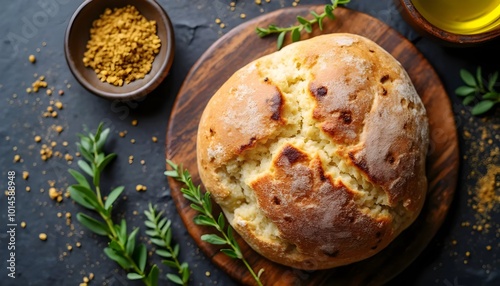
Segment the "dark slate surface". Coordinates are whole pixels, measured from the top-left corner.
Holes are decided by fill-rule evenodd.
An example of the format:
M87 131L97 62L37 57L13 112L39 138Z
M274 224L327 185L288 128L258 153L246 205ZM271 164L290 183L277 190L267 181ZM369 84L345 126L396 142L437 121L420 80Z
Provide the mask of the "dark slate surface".
M292 5L292 1L276 0L257 6L253 0L238 1L234 13L229 8L229 1L181 0L159 1L169 14L174 24L176 37L176 54L171 73L155 92L140 102L119 103L101 99L90 94L79 85L68 70L63 53L63 38L68 20L81 1L57 0L19 1L3 1L0 14L0 93L2 110L0 116L1 189L7 189L7 171L16 171L16 197L16 279L7 278L8 240L6 196L0 196L0 285L77 285L91 272L96 277L89 285L141 285L127 280L124 273L101 252L107 242L105 238L95 236L82 228L74 217L82 209L65 198L61 204L53 201L48 197L49 181L55 181L55 188L64 189L74 181L67 174L68 167L77 168L75 163L70 165L62 158L52 158L45 162L40 159L39 153L41 144L56 141L58 145L53 150L74 155L76 135L86 125L94 129L101 120L112 129L112 138L107 147L120 155L105 175L104 189L118 185L125 185L127 200L121 200L116 210L116 218L125 216L131 225L142 226L143 214L149 201L158 204L173 222L174 239L181 244L181 260L189 262L192 272L191 285L234 285L230 278L210 262L194 245L175 210L163 172L165 167L164 156L165 134L169 116L177 91L190 68L205 50L222 35L239 24L267 12ZM498 165L498 156L492 153L499 145L499 109L482 118L471 117L469 108L464 108L452 92L460 83L458 72L460 68L474 69L477 65L482 65L485 73L500 69L499 42L477 48L460 49L446 48L418 35L401 19L393 2L388 0L378 1L354 0L350 8L370 14L387 23L413 42L433 65L443 81L453 103L459 133L462 158L459 184L453 206L443 228L420 257L404 272L392 281L391 285L500 285L498 248L499 244L498 207L491 220L492 227L488 233L475 231L472 227L476 220L476 214L469 202L476 187L477 179L486 172L486 162ZM44 91L28 95L25 90L35 79L33 74L44 75L49 85L65 91L64 97L56 94L48 97ZM52 99L60 101L65 105L56 118L44 118L42 115ZM73 215L74 230L67 226L64 216L68 212ZM326 0L302 0L299 5L328 3ZM136 184L145 184L149 190L144 193L136 193ZM59 135L52 129L53 125L63 125L64 131ZM40 232L48 233L48 241L42 242L37 238ZM227 26L222 30L213 21L219 17ZM36 55L38 61L33 65L27 61L30 54ZM168 284L164 276L168 269L162 266L162 284ZM29 180L22 180L22 171L29 171ZM128 130L126 138L119 138L118 132ZM12 162L16 153L22 157L21 162ZM34 135L42 136L42 143L34 142ZM24 220L28 225L24 230L18 225ZM127 158L134 155L134 162L130 165ZM159 137L157 143L152 143L151 136ZM483 139L485 143L484 151L478 144ZM133 127L130 122L138 119L138 126ZM246 13L246 19L240 19L240 13ZM76 242L81 242L81 249L75 246ZM71 253L67 249L67 245L73 246ZM56 217L59 211L64 218ZM25 190L29 185L31 192Z

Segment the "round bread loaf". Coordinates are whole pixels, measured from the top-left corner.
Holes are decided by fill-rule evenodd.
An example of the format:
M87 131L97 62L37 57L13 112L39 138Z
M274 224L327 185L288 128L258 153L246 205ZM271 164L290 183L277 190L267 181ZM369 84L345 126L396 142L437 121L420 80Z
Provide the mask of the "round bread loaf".
M197 157L200 176L205 187L221 207L230 223L252 248L265 257L278 263L301 269L323 269L344 265L365 259L379 252L416 219L424 203L427 187L425 164L428 141L428 122L425 109L407 73L393 57L375 43L363 37L350 34L329 34L292 44L275 53L260 58L240 69L214 94L202 115L197 136Z

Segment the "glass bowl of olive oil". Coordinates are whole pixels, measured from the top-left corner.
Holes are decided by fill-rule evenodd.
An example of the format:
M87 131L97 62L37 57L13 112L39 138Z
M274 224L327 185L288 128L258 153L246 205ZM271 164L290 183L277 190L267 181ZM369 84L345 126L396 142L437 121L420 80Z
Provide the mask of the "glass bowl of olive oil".
M474 45L483 43L494 39L500 36L500 0L399 0L399 9L405 19L415 28L419 31L443 42L454 45Z

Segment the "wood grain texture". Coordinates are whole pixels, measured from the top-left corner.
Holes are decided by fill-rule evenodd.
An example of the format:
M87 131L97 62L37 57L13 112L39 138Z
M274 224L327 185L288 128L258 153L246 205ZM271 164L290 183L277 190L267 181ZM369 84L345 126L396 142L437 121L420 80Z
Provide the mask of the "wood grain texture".
M375 41L399 60L409 74L426 107L429 117L431 136L431 141L427 163L427 172L429 184L429 194L423 210L416 222L380 253L366 260L350 265L329 270L315 271L303 271L276 264L264 258L255 252L238 236L238 240L246 258L256 272L262 268L266 269L261 279L265 285L380 285L401 272L422 252L441 225L449 208L456 187L459 158L457 134L450 102L439 78L432 67L417 49L401 35L380 21L365 14L339 7L335 12L337 19L334 21L326 20L323 33L345 32L359 34ZM303 6L296 8L287 8L260 17L236 27L211 46L191 69L180 90L171 114L167 132L166 157L183 166L191 172L195 184L200 184L196 163L196 135L199 119L209 99L222 84L238 69L257 58L276 51L276 37L260 38L255 34L254 27L272 24L287 26L296 22L297 14L308 18L309 11L314 9L320 14L324 6ZM169 178L174 201L188 231L198 245L211 260L237 281L242 284L253 285L254 281L241 262L229 258L219 252L220 248L201 241L200 236L213 231L209 228L197 226L193 222L193 217L197 214L191 208L180 192L181 185ZM302 40L322 33L316 29L313 34L302 35ZM287 37L285 44L290 43Z

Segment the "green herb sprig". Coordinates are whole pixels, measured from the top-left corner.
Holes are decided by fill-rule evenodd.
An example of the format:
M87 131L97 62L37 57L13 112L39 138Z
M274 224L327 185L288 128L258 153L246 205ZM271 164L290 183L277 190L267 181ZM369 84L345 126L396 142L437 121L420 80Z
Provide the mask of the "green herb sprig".
M101 174L106 166L117 156L113 153L107 154L102 149L111 130L102 128L104 124L100 123L95 134L89 132L88 135L79 134L80 142L77 144L80 152L85 160L79 160L78 165L83 172L92 178L93 188L89 183L84 175L76 170L70 169L69 172L78 183L68 188L71 197L75 202L99 215L100 219L81 213L76 214L78 221L97 235L106 236L110 239L109 246L104 249L105 254L127 271L127 278L131 280L136 280L141 279L146 286L154 286L158 285L158 267L154 264L146 275L147 250L145 244L136 244L136 238L139 228L136 228L129 233L127 231L127 223L123 218L119 224L115 224L112 220L112 212L113 204L124 190L123 186L116 187L109 193L106 200L103 200L100 185L100 180Z
M199 212L200 214L194 218L194 222L199 225L210 226L215 228L221 235L213 234L205 234L201 236L201 239L206 242L217 245L228 245L230 248L221 249L221 252L232 258L241 260L244 264L256 282L259 286L263 285L260 279L260 277L264 270L262 269L256 274L244 257L238 244L234 236L232 227L229 224L226 229L224 217L222 213L219 213L217 220L212 213L212 203L210 198L210 194L208 191L202 194L200 187L193 184L191 176L188 170L183 170L182 167L167 159L168 164L173 170L166 171L165 175L183 183L187 188L181 188L181 192L186 199L192 202L191 208Z
M166 275L169 280L176 284L187 286L190 276L190 272L188 264L185 262L181 264L178 259L179 253L179 244L172 245L172 240L171 221L166 218L162 217L163 212L157 212L156 206L149 205L149 210L143 211L147 219L144 224L149 228L146 233L150 238L152 243L162 249L157 249L155 253L159 256L163 258L162 263L177 270L178 274L179 275L170 273Z
M300 32L304 30L308 33L312 33L312 26L317 23L320 30L323 31L323 21L325 17L327 17L333 20L335 16L333 12L339 4L346 4L350 2L350 0L331 0L331 4L325 5L323 14L318 14L314 11L310 11L314 18L315 19L309 20L297 15L297 19L299 23L298 25L287 27L279 27L275 25L271 24L267 28L257 27L256 32L260 37L264 37L273 34L278 34L277 45L277 49L280 50L283 46L285 35L289 32L291 32L291 36L292 42L300 41Z
M475 99L479 99L479 103L475 104L471 111L472 115L480 115L492 109L495 104L500 103L500 93L493 88L498 84L497 80L498 80L499 73L497 72L490 74L486 82L482 77L482 72L481 67L478 67L475 76L467 70L463 69L460 70L460 77L466 85L458 87L455 92L459 96L464 97L463 102L464 105L468 105L475 101Z

